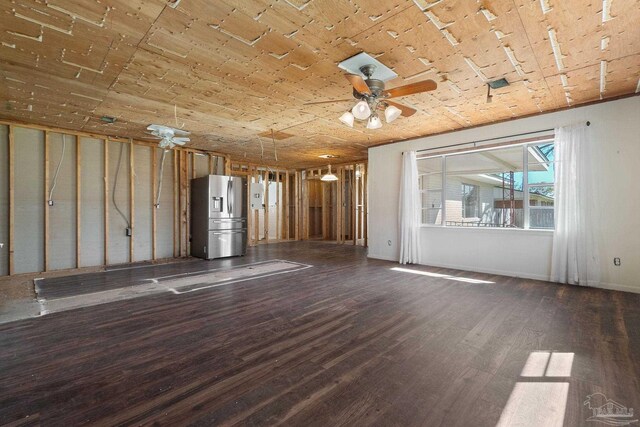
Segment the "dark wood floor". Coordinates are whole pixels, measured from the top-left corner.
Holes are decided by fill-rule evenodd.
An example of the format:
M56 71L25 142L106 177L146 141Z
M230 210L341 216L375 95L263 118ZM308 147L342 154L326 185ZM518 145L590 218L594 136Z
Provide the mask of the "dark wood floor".
M234 263L271 259L285 259L314 265L312 269L180 295L161 294L101 305L0 325L0 424L49 425L273 425L496 426L517 384L563 382L569 385L563 416L565 425L587 425L591 411L583 404L587 396L598 391L625 406L640 409L640 295L574 287L520 279L423 267L408 268L495 283L476 283L390 270L398 264L366 259L364 249L315 243L289 243L251 248L249 256ZM523 366L534 351L574 354L568 377L521 377Z

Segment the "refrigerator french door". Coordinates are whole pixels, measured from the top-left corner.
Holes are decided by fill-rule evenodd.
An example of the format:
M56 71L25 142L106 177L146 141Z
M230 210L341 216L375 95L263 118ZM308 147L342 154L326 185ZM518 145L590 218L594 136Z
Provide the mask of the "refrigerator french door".
M247 186L245 178L219 175L210 175L191 180L191 255L206 259L210 259L245 255L247 243Z

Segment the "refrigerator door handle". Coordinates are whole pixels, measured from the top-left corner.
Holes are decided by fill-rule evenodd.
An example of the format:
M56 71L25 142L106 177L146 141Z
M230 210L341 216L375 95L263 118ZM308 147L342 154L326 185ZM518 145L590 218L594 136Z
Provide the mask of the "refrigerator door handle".
M232 181L230 178L227 182L227 209L230 216L231 216L232 212L232 203L231 196L230 196L232 192Z

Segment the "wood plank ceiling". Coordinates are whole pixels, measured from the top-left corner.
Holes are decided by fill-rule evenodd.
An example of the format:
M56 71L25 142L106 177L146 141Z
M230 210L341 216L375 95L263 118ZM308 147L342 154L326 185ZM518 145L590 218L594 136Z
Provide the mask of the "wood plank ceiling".
M192 132L192 146L228 153L237 160L276 163L272 140L256 135L271 129L292 134L291 138L276 141L279 164L297 167L325 164L317 155L329 153L346 160L365 158L368 146L582 104L591 101L639 92L640 68L640 9L636 0L483 0L411 0L168 0L6 0L0 3L0 38L1 118L111 135L142 138L149 123L177 124ZM387 88L430 78L438 82L437 91L398 99L419 112L376 130L367 130L361 123L350 129L336 120L351 104L302 105L306 102L350 97L351 89L337 63L364 50L400 75ZM506 77L512 85L494 92L493 103L486 103L486 81ZM107 125L98 119L103 115L116 116L117 122Z

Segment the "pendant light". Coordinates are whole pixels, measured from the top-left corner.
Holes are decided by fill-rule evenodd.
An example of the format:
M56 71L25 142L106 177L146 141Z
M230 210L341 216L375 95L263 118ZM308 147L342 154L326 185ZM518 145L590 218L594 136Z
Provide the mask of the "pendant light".
M350 112L348 111L344 113L339 119L341 122L350 127L353 127L354 121L354 115Z
M362 100L356 104L352 109L352 113L354 117L360 120L366 120L371 114L371 110L368 104L365 100Z
M369 129L378 129L382 127L382 123L380 119L377 115L376 113L369 118L366 128Z
M324 175L321 177L321 181L330 182L339 180L338 179L338 177L332 173L331 169L331 165L328 165L328 173Z
M401 115L402 111L398 108L392 105L389 105L385 110L385 118L387 123L390 123L396 119Z

